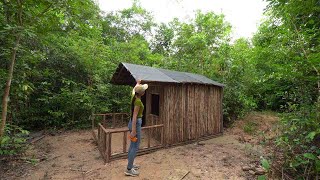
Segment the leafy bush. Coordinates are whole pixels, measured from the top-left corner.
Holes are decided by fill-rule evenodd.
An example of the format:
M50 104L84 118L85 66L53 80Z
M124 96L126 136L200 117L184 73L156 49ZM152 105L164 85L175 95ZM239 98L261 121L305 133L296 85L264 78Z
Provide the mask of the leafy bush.
M0 156L8 156L17 155L23 152L26 148L26 138L25 138L29 133L29 132L17 126L11 125L7 125L5 129L5 134L1 140L0 145Z
M282 117L282 130L283 134L276 140L276 145L281 149L283 157L283 164L288 174L294 175L298 178L307 179L315 179L320 173L320 125L319 112L317 112L316 107L312 106L312 107L297 111L294 113L287 114Z

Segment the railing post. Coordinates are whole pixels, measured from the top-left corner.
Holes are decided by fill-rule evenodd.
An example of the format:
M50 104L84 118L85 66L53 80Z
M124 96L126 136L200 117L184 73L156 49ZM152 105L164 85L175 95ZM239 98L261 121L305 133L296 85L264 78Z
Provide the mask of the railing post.
M148 128L148 148L150 148L150 143L151 135L150 130L151 132L151 128Z
M107 128L106 117L105 113L103 116L103 122L102 123L104 128Z
M164 126L162 126L161 129L161 145L164 146Z
M98 148L100 144L100 138L101 128L102 127L98 126L98 138L97 136Z
M127 152L126 151L127 145L127 138L128 140L127 135L127 131L125 131L123 137L123 153Z
M112 145L112 133L108 133L109 138L108 136L109 140L108 149L108 158L109 156L108 162L110 162L111 158L111 149L112 151L111 147L112 149L111 143Z
M110 139L110 135L112 134L108 133L105 133L106 140L105 149L105 158L106 156L105 161L106 163L110 162L110 156L109 151L111 142Z
M115 126L115 113L113 113L112 116L112 127L110 128L114 128Z
M106 151L107 139L107 134L102 128L102 133L103 131L102 136L102 152L105 152Z
M121 124L125 123L124 122L124 121L123 118L124 120L123 115L125 114L121 114Z

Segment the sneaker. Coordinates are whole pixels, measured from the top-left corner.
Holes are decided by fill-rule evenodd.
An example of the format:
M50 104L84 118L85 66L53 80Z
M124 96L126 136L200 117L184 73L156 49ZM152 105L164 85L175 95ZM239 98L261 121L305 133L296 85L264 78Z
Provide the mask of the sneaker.
M140 167L139 165L133 165L133 169L137 170L141 168Z
M131 170L127 170L125 171L125 175L130 176L138 176L139 174L139 172L133 168Z

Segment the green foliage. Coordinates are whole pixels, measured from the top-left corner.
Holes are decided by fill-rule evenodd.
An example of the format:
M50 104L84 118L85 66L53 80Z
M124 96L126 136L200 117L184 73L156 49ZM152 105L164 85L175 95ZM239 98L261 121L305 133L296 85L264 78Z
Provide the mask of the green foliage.
M307 109L299 111L285 115L282 119L283 129L283 133L277 140L277 146L282 149L283 154L285 159L284 164L288 171L293 173L302 178L309 178L316 177L316 175L320 173L319 171L320 143L320 119L316 117L318 112L315 111L314 107L309 107L312 109ZM308 170L308 174L304 173Z
M221 55L229 57L224 60L223 70L223 82L225 83L226 87L224 91L224 114L226 123L231 123L240 117L244 117L245 113L250 111L256 108L256 101L252 95L252 89L257 78L254 67L255 63L252 58L252 48L248 40L244 39L238 39L234 44L227 49L227 53Z
M29 132L19 127L10 125L7 125L5 128L5 134L1 140L0 143L0 156L10 156L17 155L23 152L26 148L26 136L27 134L28 136Z
M270 164L268 160L264 158L261 159L261 164L263 168L267 171L271 170L270 169Z
M89 126L88 116L94 112L128 112L128 104L130 88L113 86L108 83L119 62L126 62L202 74L212 79L225 84L223 102L224 124L228 125L252 110L258 109L285 112L282 122L283 126L282 136L276 142L283 151L285 158L284 167L293 175L303 173L303 177L314 177L320 170L319 151L319 128L320 96L319 92L320 64L319 2L314 0L297 1L293 0L268 0L269 5L265 12L267 18L261 25L252 39L241 38L230 42L231 25L226 20L223 14L197 11L190 21L184 23L175 18L167 24L156 24L151 14L139 5L139 1L134 1L132 7L118 11L103 14L92 0L77 1L63 0L26 0L21 7L16 1L0 1L0 80L2 90L6 80L15 34L21 33L21 43L18 48L15 68L10 95L8 120L26 129L61 128L80 128ZM16 141L18 145L20 136L13 136L12 131L22 132L11 125L1 145ZM244 127L245 132L254 134L256 124L248 123ZM17 18L17 8L22 8L22 26ZM268 162L262 160L263 166L267 167ZM15 153L9 149L6 154Z

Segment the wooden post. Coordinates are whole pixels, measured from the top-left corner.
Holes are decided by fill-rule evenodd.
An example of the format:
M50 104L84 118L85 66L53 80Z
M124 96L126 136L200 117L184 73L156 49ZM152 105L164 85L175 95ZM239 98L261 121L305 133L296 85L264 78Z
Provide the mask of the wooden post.
M123 119L124 114L121 114L121 124L124 124L124 119L123 121L124 117Z
M150 148L150 142L151 136L150 138L151 135L150 130L151 132L151 128L149 128L148 131L148 148Z
M111 152L112 148L111 150L112 145L111 147L112 141L112 133L108 133L109 137L108 136L109 140L108 148L108 152L109 160L108 158L109 162L108 160L109 163L111 159Z
M127 138L128 140L127 135L127 131L125 131L123 137L123 152L124 154L127 150L126 151L127 145Z
M106 139L105 154L105 163L106 163L110 162L110 158L109 149L111 148L110 145L111 144L110 137L111 134L109 133L105 133Z
M94 115L90 115L89 118L92 122L92 132L94 129Z
M161 130L161 145L164 146L164 127L162 125Z
M107 143L106 140L107 142L107 137L106 133L102 128L101 132L102 130L102 138L101 136L102 140L102 147L103 147L102 151L106 151L106 147Z
M103 116L103 122L102 123L104 128L107 128L106 117L105 113Z
M112 127L110 128L114 128L115 126L115 114L112 114Z
M97 136L98 148L100 144L100 139L101 135L100 137L101 130L101 127L99 125L98 128L98 138Z

